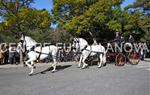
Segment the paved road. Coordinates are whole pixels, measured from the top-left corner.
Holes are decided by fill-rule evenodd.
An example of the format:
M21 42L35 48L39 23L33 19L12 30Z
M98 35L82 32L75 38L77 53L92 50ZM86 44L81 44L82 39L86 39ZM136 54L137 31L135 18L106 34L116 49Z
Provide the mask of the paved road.
M146 60L148 61L141 62L137 65L132 65L128 64L123 67L118 67L113 64L109 64L105 67L99 69L95 66L91 66L89 67L91 68L82 70L78 68L76 68L76 64L71 62L63 64L59 64L62 66L58 66L59 70L59 71L55 73L51 73L48 69L47 65L42 66L38 66L33 76L28 76L29 69L24 67L4 68L0 68L0 95L150 95L150 60ZM45 71L43 73L39 73L43 71Z

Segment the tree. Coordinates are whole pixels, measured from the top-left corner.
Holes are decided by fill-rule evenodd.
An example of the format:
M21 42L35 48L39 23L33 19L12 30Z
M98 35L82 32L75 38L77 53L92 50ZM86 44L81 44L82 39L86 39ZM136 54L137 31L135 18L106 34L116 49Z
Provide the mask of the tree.
M53 13L55 17L58 22L59 26L61 26L68 30L69 32L70 30L72 34L77 34L75 33L81 34L84 32L88 32L92 37L93 38L97 38L100 40L106 40L114 38L115 37L110 35L114 35L114 32L120 32L122 27L120 24L121 22L123 25L123 21L119 20L118 17L119 15L120 17L122 16L122 12L120 6L123 1L124 0L73 0L53 0L54 2L54 6ZM104 35L106 36L110 36L108 37L104 37ZM114 16L115 14L115 18Z
M31 35L31 32L37 30L39 31L35 33L39 34L38 33L42 35L42 32L44 36L44 31L45 31L50 28L51 22L51 16L48 11L44 9L42 10L38 10L34 8L30 8L30 4L34 1L32 0L0 0L0 15L3 19L4 21L0 23L0 31L4 38L7 39L6 37L12 38L11 39L11 41L13 41L12 39L16 39L15 36L18 37L20 37L20 33L23 33L27 35ZM33 34L36 32L32 33Z
M129 20L128 22L127 29L130 30L134 31L134 33L138 38L139 40L143 42L148 41L150 41L150 37L149 39L150 33L150 16L149 18L150 12L150 1L148 0L135 0L137 1L132 4L127 6L125 9L128 10L130 15L128 20Z

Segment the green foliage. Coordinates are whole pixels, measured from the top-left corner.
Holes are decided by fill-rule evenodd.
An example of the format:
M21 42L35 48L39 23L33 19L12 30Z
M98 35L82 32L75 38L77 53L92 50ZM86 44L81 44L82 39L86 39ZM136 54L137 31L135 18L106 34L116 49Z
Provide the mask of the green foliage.
M51 36L50 41L51 42L55 43L59 42L66 43L70 42L70 34L66 31L60 28L59 28L55 30L50 33L50 38Z
M120 32L121 28L120 21L118 20L118 16L119 16L121 12L120 5L123 1L124 0L75 0L77 1L69 0L53 0L54 2L54 7L53 11L55 18L58 18L59 16L59 19L57 19L59 25L63 27L70 32L75 35L76 33L78 34L82 32L90 32L93 34L90 36L94 37L98 36L101 37L101 33L106 32L111 33L108 31ZM64 6L68 6L66 7L64 9ZM105 39L107 39L106 37ZM114 11L115 10L117 11Z
M6 38L8 38L7 36L14 39L19 38L21 33L28 35L32 34L33 31L38 30L37 35L39 34L43 34L43 37L45 33L44 32L45 30L50 29L51 21L51 16L48 12L48 11L44 9L42 10L38 10L34 8L30 8L30 4L34 1L32 0L0 0L0 15L3 17L4 21L0 23L0 32L3 37L5 37L4 41L13 41L9 39ZM38 39L38 36L37 37ZM40 37L39 38L40 40Z
M121 24L114 20L112 20L108 22L108 25L109 29L114 30L112 31L120 32L121 30Z
M96 38L97 40L104 41L108 41L114 39L115 35L115 32L119 32L121 34L125 36L129 36L129 34L133 34L137 41L150 41L150 16L149 18L150 12L149 13L150 7L150 1L148 0L137 0L132 4L125 7L125 9L121 9L121 4L125 1L123 0L53 0L54 7L51 14L46 10L45 9L41 10L37 10L37 9L31 7L30 4L34 2L34 0L0 0L0 15L3 19L3 22L0 23L0 41L17 41L15 37L19 37L20 33L24 33L33 37L36 41L40 42L49 41L59 42L64 41L62 42L67 42L69 41L70 33L77 36L86 37L90 39ZM50 25L54 20L58 25L57 29L53 30L50 29Z
M127 26L126 24L126 29L129 30L135 31L134 32L134 33L137 37L138 35L138 40L143 41L141 42L150 41L149 36L150 38L150 15L149 17L150 13L149 11L150 9L150 1L148 0L135 0L137 1L132 4L127 6L125 9L129 11L129 15L128 20L129 20Z
M127 6L123 11L120 6L124 0L73 0L53 0L54 2L54 7L53 11L54 17L58 23L59 28L61 26L74 35L79 34L85 34L81 32L88 32L92 34L91 37L93 37L104 38L103 41L104 40L110 39L106 35L105 39L103 36L102 34L108 35L111 34L115 34L115 32L121 32L119 33L125 36L129 36L129 34L133 34L137 41L140 40L149 40L147 36L148 34L149 36L149 17L148 15L150 14L149 11L150 1L148 0L138 0L132 4ZM112 39L115 36L111 36Z

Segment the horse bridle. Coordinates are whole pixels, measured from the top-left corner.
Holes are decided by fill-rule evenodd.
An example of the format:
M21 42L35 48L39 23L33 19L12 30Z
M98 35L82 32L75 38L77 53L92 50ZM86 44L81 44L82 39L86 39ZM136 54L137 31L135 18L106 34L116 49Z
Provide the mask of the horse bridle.
M36 53L39 53L39 56L37 58L38 61L41 55L41 54L47 54L48 55L47 53L43 53L41 52L42 51L42 47L41 47L41 51L40 52L39 51L36 51L34 50L36 46L32 46L29 50L27 50L27 47L30 47L26 45L26 40L25 40L25 37L23 36L23 40L20 40L21 43L22 43L22 48L25 48L24 52L25 54L31 51L37 52ZM24 43L25 43L25 44ZM23 46L24 45L24 46Z
M75 49L79 49L77 50L78 54L80 52L80 48L81 48L79 43L81 42L76 38L75 39L73 42L75 43ZM76 48L77 45L79 48Z
M27 52L27 49L25 37L23 34L23 39L20 40L21 44L21 47L24 48L24 52ZM24 45L24 43L25 43L25 44Z

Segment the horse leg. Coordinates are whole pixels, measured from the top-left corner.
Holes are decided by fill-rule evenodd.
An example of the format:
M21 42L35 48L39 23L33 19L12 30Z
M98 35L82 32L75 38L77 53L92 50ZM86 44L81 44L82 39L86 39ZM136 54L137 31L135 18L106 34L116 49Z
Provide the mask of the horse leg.
M31 70L29 74L30 75L32 75L34 71L34 65L33 67L34 62L32 60L28 60L24 63L30 68L31 68ZM31 65L28 63L31 62Z
M103 57L101 53L99 56L98 68L101 68L102 66L102 59Z
M35 65L34 67L34 63L35 62L31 61L31 73L30 71L29 75L32 75L34 71Z
M85 63L85 61L87 57L85 55L82 60L83 65L82 68L83 69L87 67L89 65Z
M78 68L80 68L82 63L83 56L81 54L80 59L78 64Z
M52 72L55 72L56 71L57 61L56 63L56 58L53 58L53 62L52 66L53 68Z
M104 66L106 66L106 54L105 52L102 58L103 67Z

